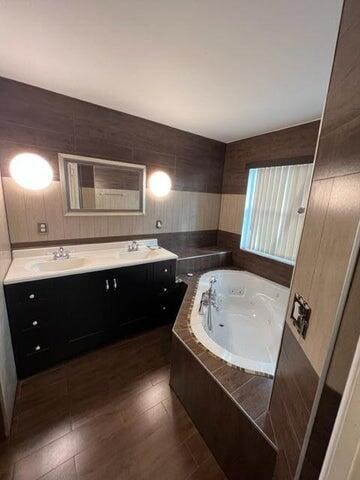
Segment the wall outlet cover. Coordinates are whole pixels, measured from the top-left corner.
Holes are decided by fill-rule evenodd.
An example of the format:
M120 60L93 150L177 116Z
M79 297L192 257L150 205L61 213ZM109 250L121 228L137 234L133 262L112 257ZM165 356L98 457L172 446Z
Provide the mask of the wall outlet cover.
M48 232L48 226L46 222L38 222L37 225L37 230L39 234L47 234Z
M162 227L162 221L160 220L156 220L156 227L157 229L161 229Z

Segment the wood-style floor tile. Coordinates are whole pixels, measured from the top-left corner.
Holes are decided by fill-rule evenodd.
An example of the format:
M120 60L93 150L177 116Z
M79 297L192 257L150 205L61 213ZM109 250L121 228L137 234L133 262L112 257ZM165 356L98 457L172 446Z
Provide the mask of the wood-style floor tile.
M11 439L3 443L0 455L0 480L77 480L81 479L132 480L151 479L164 480L185 480L189 479L218 480L225 478L218 475L219 468L182 405L171 390L169 383L169 360L171 344L171 327L163 327L79 357L57 368L28 379L20 384Z
M71 459L60 465L58 467L41 477L41 480L76 480L78 479L75 466L75 461L73 457Z
M209 458L212 454L200 434L196 431L186 442L190 452L194 459L198 466L199 465Z
M189 476L187 480L226 480L226 476L218 465L213 457L211 457L205 461Z
M171 390L168 382L164 381L160 383L139 393L134 394L127 397L123 400L119 406L119 410L125 422L133 417L140 414L164 400L170 396Z

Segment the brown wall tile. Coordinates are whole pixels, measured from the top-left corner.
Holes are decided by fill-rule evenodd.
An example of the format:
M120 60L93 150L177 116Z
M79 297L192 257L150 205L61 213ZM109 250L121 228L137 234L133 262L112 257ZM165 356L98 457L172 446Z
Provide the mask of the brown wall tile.
M224 391L199 362L186 348L177 336L173 335L171 378L170 383L191 417L229 480L236 480L240 478L244 480L268 480L271 476L274 467L276 456L275 450L259 432L255 426L236 404ZM204 398L211 398L212 402L206 402L204 409ZM261 457L261 462L257 461Z
M271 166L294 163L308 163L312 161L314 156L319 127L319 121L309 123L234 142L226 145L226 150L222 192L232 194L246 194L248 170L251 167Z

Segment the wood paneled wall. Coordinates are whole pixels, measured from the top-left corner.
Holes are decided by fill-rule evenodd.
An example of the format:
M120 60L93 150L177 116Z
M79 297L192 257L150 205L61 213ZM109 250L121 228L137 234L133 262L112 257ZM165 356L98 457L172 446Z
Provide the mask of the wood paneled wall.
M303 446L305 430L313 403L319 377L322 372L335 326L336 313L360 216L360 59L358 53L360 42L360 3L353 0L345 0L344 4L333 67L315 162L314 177L294 274L287 317L287 325L281 348L279 363L270 409L274 427L278 435L278 445L288 464L292 477L297 466L300 451ZM291 305L295 293L300 293L308 302L312 310L306 339L301 338L294 329L290 317ZM299 412L290 413L294 406L299 408ZM288 345L295 345L291 350Z
M0 168L6 181L5 196L9 219L12 244L22 244L58 240L112 237L124 235L157 233L154 229L155 220L160 219L164 221L164 232L178 232L202 230L217 230L220 204L225 147L223 143L143 119L0 77ZM156 202L148 196L149 211L144 219L123 220L119 217L108 217L85 219L63 217L58 185L59 173L57 156L59 152L89 156L146 165L148 177L155 169L161 169L170 174L173 184L173 194L165 201ZM14 155L25 151L34 152L44 156L51 164L54 170L54 181L48 189L36 195L21 193L9 182L9 163ZM38 235L36 231L36 221L47 221L49 225L49 236ZM155 205L152 213L151 201ZM208 204L213 210L207 209Z
M245 202L248 174L249 168L312 162L314 155L319 126L319 121L313 122L230 143L226 147L222 194L221 211L219 223L219 237L220 245L233 248L233 258L236 265L275 281L289 287L292 273L292 267L264 257L240 250L240 238ZM234 243L234 235L237 235L237 239Z

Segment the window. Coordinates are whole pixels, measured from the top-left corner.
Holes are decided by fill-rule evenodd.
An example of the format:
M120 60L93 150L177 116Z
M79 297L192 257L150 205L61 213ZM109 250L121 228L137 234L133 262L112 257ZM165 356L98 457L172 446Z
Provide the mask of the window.
M277 259L292 265L295 261L304 219L304 213L311 181L312 164L302 164L250 169L249 174L243 223L241 239L241 248L255 253Z

